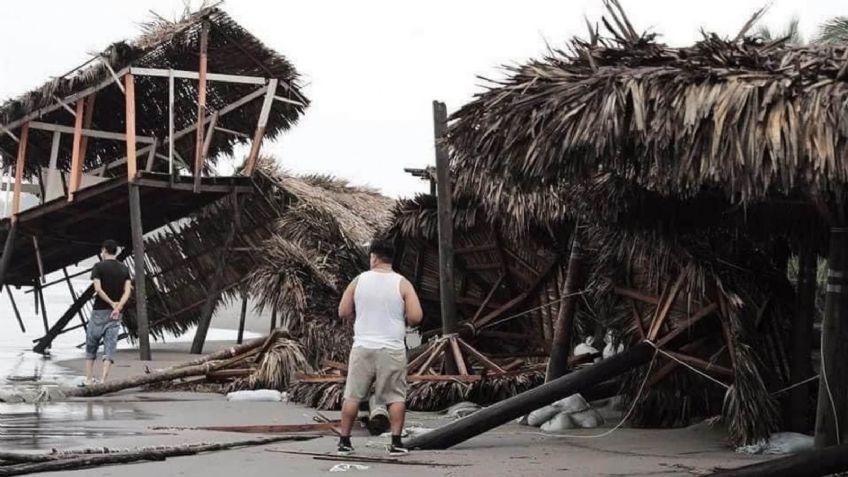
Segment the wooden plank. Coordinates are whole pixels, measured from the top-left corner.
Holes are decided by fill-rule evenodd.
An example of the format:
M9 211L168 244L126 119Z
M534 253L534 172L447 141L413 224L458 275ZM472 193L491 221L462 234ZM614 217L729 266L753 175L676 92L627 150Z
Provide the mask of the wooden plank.
M498 373L505 373L506 371L477 350L471 346L463 340L459 339L459 344L465 351L476 359L480 362L480 364L489 369Z
M710 303L710 304L698 311L681 325L677 327L664 336L658 341L657 346L661 348L665 346L681 334L690 329L702 319L710 315L716 311L718 307L716 303Z
M200 76L199 72L180 70L174 70L151 68L144 68L132 67L129 71L134 75L143 76L162 77L169 78L172 74L173 78L199 80ZM207 72L205 76L207 81L216 82L222 82L238 84L264 85L269 81L268 78L255 76L212 73Z
M248 157L246 161L243 173L248 176L253 174L264 136L271 108L276 91L278 82L275 78L269 81L268 87L258 120L257 128L255 132Z
M29 123L24 123L21 130L20 139L18 146L18 152L15 167L15 180L11 214L13 222L17 220L16 215L20 212L21 194L23 175L25 165L29 132Z
M132 182L135 178L138 170L137 166L136 147L135 100L134 78L132 74L128 74L124 76L125 83L126 135L127 163L127 173L128 181Z
M148 172L152 171L156 156L156 151L158 144L158 139L154 139L154 141L148 153L148 155L144 170Z
M209 21L203 21L201 27L198 80L198 98L197 103L198 107L195 148L194 175L194 192L199 194L200 188L200 181L205 160L203 153L204 135L204 127L206 111L207 81L207 67L208 47L209 25Z
M126 134L92 129L82 128L80 131L81 137L81 148L82 143L86 142L88 138L95 138L119 141L126 141ZM30 124L31 129L71 134L74 134L74 127L56 124L33 121ZM152 144L156 141L156 138L147 136L136 136L136 142ZM81 149L81 157L85 157Z
M344 363L328 359L322 359L322 366L331 368L347 373L349 367Z
M414 374L422 374L426 369L430 367L433 362L444 352L444 349L447 345L447 339L442 339L432 347L432 351L428 357ZM408 372L412 372L412 370L408 368Z
M212 139L214 136L214 131L218 129L216 126L219 117L219 113L216 111L212 116L212 117L207 128L207 131L204 136L203 148L202 153L202 157L205 159L208 155L211 145Z
M486 308L497 290L499 288L505 277L503 273L502 273L490 289L486 296L471 319L472 323L476 322L479 317Z
M140 358L143 362L151 360L151 353L149 339L149 325L147 311L145 269L144 262L145 258L143 230L139 189L138 185L130 183L128 187L129 193L129 209L131 225L134 269L134 277L136 297L136 316Z
M458 323L456 311L456 304L454 274L454 250L452 202L452 192L450 172L450 161L445 138L447 126L447 111L444 103L437 101L433 101L434 140L436 155L437 197L438 208L437 213L438 219L440 298L440 307L442 323L442 330L444 334L454 333L457 329Z
M56 183L59 179L59 175L60 173L57 166L57 161L61 138L61 133L57 131L53 133L48 169L46 185L45 189L50 190ZM44 199L46 202L47 198L45 194Z
M79 188L81 180L84 158L81 157L82 125L85 99L79 99L76 104L77 117L76 115L73 134L72 157L70 175L70 181L67 201L74 201L74 195Z
M648 333L648 339L654 341L657 337L670 312L682 284L685 278L685 270L682 271L664 299L663 304L659 310L652 323Z

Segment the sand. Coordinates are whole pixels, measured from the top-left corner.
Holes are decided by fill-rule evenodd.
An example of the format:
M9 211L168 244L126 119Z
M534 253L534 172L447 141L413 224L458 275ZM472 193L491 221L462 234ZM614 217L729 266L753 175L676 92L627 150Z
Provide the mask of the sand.
M349 472L373 477L402 475L417 476L445 475L528 476L566 475L570 476L703 475L717 466L732 467L756 462L761 458L736 454L726 447L722 430L700 425L685 429L667 430L621 429L603 438L566 438L543 435L533 428L510 424L484 434L446 451L415 452L408 458L413 460L466 465L462 467L418 467L368 463L369 470ZM315 411L295 404L262 402L228 402L222 395L194 393L150 393L131 390L107 397L82 399L46 406L62 406L59 415L42 417L39 422L44 436L30 445L17 445L18 449L68 448L97 446L124 447L238 440L252 435L206 431L164 431L151 429L158 426L189 426L310 423ZM150 462L58 473L63 476L113 476L187 475L220 476L271 475L313 476L326 475L335 462L315 460L310 457L270 452L275 449L321 452L334 452L336 441L332 436L307 442L284 443L170 459L164 462ZM120 351L115 378L141 373L145 367L159 368L189 359L187 343L154 346L154 362L137 362L135 350ZM353 438L358 454L385 456L379 440L363 435ZM447 422L444 415L425 413L409 413L408 424L432 428ZM51 436L50 428L54 426L77 429L76 435ZM78 372L83 370L83 360L73 360L58 363ZM233 343L215 342L207 344L207 351L213 351ZM587 437L604 431L596 430L573 431Z

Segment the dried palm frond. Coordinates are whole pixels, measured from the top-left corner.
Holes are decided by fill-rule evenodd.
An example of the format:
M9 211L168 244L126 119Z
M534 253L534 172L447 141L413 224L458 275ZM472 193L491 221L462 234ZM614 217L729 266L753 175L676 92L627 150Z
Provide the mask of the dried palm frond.
M287 337L281 337L264 353L257 369L246 378L240 379L231 384L228 391L247 389L273 389L281 391L288 390L291 382L297 372L310 372L311 368L305 356L304 350L300 343Z

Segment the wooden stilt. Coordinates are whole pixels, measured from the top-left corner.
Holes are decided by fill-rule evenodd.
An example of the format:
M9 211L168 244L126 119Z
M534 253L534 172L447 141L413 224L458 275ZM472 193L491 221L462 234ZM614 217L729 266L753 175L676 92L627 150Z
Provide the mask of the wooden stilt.
M143 237L144 233L142 219L139 186L133 183L128 184L133 253L137 332L139 343L140 360L149 361L151 357L149 338L149 325L147 313L145 268L144 264L145 257Z
M848 365L848 346L844 346L848 339L848 275L848 228L832 227L829 241L828 278L824 320L822 327L821 347L822 365L817 409L815 442L816 448L825 448L848 440Z
M243 291L239 325L237 339L237 344L242 344L243 339L248 301L247 293Z
M450 163L447 148L444 141L447 125L447 113L445 104L435 100L433 104L434 126L434 135L436 154L436 160L438 216L440 296L441 313L443 333L448 334L456 332L457 326L456 304L454 278L453 226L452 201L450 178Z
M199 194L200 190L202 172L205 160L204 153L204 129L203 125L205 121L207 88L207 61L209 26L209 22L203 21L201 28L199 62L198 97L198 105L197 122L195 152L194 177L194 192ZM210 135L214 126L214 120L209 133Z
M582 286L583 282L581 237L580 239L580 227L578 226L574 229L566 279L562 291L562 301L559 308L556 322L554 328L554 337L551 346L551 354L546 375L546 382L554 380L568 373L568 357L570 353L571 335L573 319L579 297L575 295Z
M15 316L20 327L22 332L26 334L26 329L25 327L14 297L10 287L7 284L5 287L7 293L14 312Z
M80 186L84 158L81 157L83 115L84 113L84 99L78 99L76 106L76 115L74 127L72 153L72 157L70 175L70 180L68 196L68 201L73 201L74 195Z
M815 315L815 299L817 283L817 257L815 253L810 247L802 246L799 256L796 315L793 323L790 379L791 383L798 383L814 375L811 361ZM810 385L801 385L792 390L789 399L789 422L790 430L804 434L810 430Z
M23 175L25 164L29 131L29 122L23 124L21 131L18 147L18 152L15 167L15 174L14 191L13 195L11 215L13 224L17 220L16 216L20 211L21 196Z
M43 288L38 283L36 292L41 308L41 314L45 333L49 332L49 326L48 317L44 297Z
M222 253L217 265L203 306L191 349L191 354L201 354L205 343L215 305L220 295L221 281L228 262L236 230L235 221L233 221L228 234L225 240ZM239 202L237 196L233 195L233 201L234 213L239 207Z
M62 270L72 298L73 302L76 302L77 298L77 294L74 288L69 275L65 267L63 267ZM81 307L78 311L78 315L80 319L81 324L83 328L87 329L87 323L85 318Z
M14 244L17 232L17 225L13 215L5 241L2 255L0 255L0 286L5 285L5 276L11 262L14 248Z
M125 84L126 141L127 159L127 175L129 181L133 181L137 173L136 136L135 109L134 78L132 74L126 74L124 78Z

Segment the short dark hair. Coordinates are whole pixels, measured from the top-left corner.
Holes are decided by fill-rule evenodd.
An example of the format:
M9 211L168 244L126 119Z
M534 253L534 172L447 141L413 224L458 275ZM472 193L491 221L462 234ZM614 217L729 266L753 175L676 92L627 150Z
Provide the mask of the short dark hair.
M395 248L393 242L386 240L375 240L370 244L369 253L374 255L383 262L391 264L393 262L395 254Z
M117 252L118 244L115 240L109 239L102 242L102 249L106 251L109 255L115 255Z

